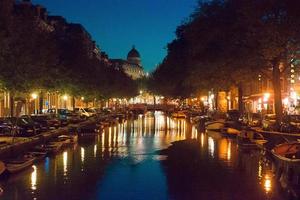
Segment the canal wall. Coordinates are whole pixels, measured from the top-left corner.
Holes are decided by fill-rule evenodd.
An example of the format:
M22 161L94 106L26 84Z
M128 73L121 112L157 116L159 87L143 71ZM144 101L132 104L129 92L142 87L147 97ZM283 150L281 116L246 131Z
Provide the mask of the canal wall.
M48 142L52 139L57 137L61 135L69 134L70 132L77 133L77 129L88 124L95 123L94 121L90 120L77 124L74 124L61 128L42 133L38 135L31 137L6 137L6 139L11 142L10 143L2 146L0 146L0 160L2 160L20 155L27 151L31 148L39 144L43 144Z

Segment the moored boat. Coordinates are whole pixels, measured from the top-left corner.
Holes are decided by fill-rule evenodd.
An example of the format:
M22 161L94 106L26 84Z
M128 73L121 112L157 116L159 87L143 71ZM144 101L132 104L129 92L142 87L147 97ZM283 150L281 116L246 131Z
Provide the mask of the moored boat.
M34 147L32 151L35 152L45 152L47 155L52 154L58 153L62 148L63 144L63 142L50 142L49 144L43 145L39 145Z
M279 160L282 161L293 163L300 163L300 142L289 142L281 144L280 144L274 147L271 151L272 155Z
M205 126L206 130L211 131L215 131L219 132L224 128L225 122L223 121L214 121L210 122L205 122Z
M53 153L58 153L62 148L64 143L62 142L52 142L50 143L46 145L45 144L45 148L48 152Z
M233 121L226 121L224 125L224 128L222 128L221 133L226 136L229 137L237 137L241 132L243 128L239 122Z
M44 159L46 157L47 153L48 152L41 152L35 151L31 151L27 153L28 155L34 157L35 159L35 161L40 161Z
M243 148L258 148L266 142L267 142L262 135L253 131L246 130L242 130L237 136L237 141L240 147L241 146Z
M7 161L6 164L6 168L8 172L12 173L16 173L21 171L31 166L33 163L35 159L34 157L29 157L31 156L27 157L28 156L20 158L19 158Z
M172 118L187 118L187 115L182 111L176 111L178 112L173 112L171 115Z
M5 164L1 161L0 162L0 176L5 172L6 168Z
M70 143L73 144L77 142L78 140L78 135L62 135L58 137L60 140L69 140Z

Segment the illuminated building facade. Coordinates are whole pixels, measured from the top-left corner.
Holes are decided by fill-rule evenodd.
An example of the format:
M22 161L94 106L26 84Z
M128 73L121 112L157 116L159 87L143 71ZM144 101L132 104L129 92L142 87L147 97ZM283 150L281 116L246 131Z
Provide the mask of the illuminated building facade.
M112 59L110 60L113 66L118 69L122 70L130 77L134 80L141 78L145 76L145 73L142 66L140 53L136 50L134 46L133 46L131 50L129 52L127 56L127 60L119 59Z

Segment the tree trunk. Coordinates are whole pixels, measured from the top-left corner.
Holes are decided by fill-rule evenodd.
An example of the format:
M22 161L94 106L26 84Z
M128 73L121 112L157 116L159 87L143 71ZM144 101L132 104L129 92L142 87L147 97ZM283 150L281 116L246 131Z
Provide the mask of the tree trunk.
M218 110L219 104L218 106L219 102L219 93L217 90L214 95L214 104L215 110Z
M242 83L239 83L238 86L238 109L241 114L243 114L244 110L243 99L243 90Z
M72 107L74 111L75 109L75 97L73 95L72 100Z
M10 101L10 116L13 117L14 117L14 94L11 92L9 96L10 100L9 103Z
M39 96L39 104L38 109L39 109L38 113L41 114L42 114L44 102L44 94L42 90L41 89Z
M280 75L279 62L274 62L273 69L273 81L274 99L275 106L276 122L278 126L282 120L283 112L282 103L281 92Z

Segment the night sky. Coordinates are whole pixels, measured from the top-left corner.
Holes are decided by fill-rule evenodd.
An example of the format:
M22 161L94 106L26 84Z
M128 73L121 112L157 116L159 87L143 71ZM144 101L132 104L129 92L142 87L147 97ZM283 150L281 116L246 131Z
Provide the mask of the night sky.
M63 16L70 22L82 24L92 36L92 37L100 47L102 51L106 51L110 58L121 58L125 59L129 50L134 44L141 54L143 64L146 71L150 71L154 69L156 65L162 61L166 54L166 44L174 39L176 27L193 12L194 8L197 4L197 0L33 0L33 3L42 5L46 7L51 15L59 15Z

